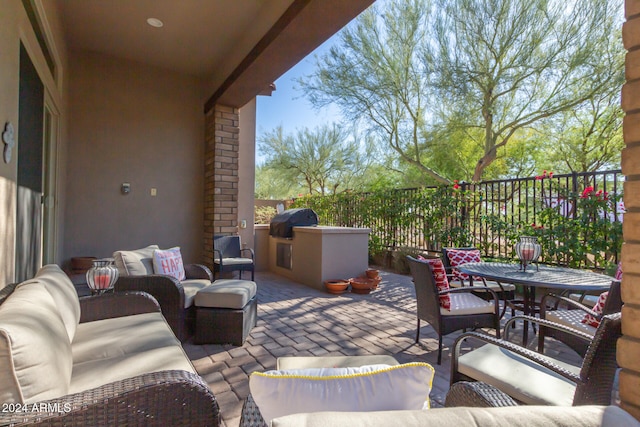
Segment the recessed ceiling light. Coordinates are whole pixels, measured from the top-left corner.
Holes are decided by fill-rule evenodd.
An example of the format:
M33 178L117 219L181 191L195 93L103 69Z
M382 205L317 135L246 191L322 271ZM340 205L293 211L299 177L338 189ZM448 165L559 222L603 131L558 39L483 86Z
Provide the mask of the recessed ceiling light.
M148 18L147 21L148 24L153 27L160 28L164 25L162 21L156 18Z

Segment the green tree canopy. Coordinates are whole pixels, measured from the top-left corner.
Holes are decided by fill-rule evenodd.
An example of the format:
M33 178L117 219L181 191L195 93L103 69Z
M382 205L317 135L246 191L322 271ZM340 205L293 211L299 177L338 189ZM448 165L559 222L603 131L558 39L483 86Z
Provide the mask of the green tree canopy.
M314 106L336 103L350 120L361 120L370 132L383 139L405 165L409 165L429 180L446 183L466 176L477 182L498 158L510 152L524 154L521 150L506 150L506 144L530 140L531 129L545 122L554 125L549 119L577 110L589 110L588 105L617 98L623 76L622 48L620 33L621 2L602 0L395 0L369 9L341 33L339 44L317 60L316 72L299 82ZM573 127L585 125L583 120L570 122L565 126ZM603 138L615 138L615 133L602 133ZM577 138L564 138L571 143L580 143ZM521 159L521 166L526 166L527 160Z
M282 127L278 127L272 131L265 133L259 141L259 147L266 160L263 169L274 171L282 180L286 180L292 184L291 188L302 187L310 194L333 194L353 187L355 183L364 175L369 164L366 152L360 145L359 141L348 135L342 127L335 125L325 125L312 130L306 128L297 130L296 134L288 135L284 134Z

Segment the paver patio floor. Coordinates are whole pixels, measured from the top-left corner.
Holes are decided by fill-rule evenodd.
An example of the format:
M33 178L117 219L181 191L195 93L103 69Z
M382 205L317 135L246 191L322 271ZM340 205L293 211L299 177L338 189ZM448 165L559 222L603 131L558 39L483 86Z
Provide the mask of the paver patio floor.
M275 369L276 359L282 356L367 355L392 355L401 363L420 361L430 363L436 371L431 394L432 407L442 406L449 386L450 358L450 347L459 333L454 333L444 337L442 365L436 365L438 341L434 331L426 322L422 322L420 343L415 343L416 323L416 306L414 288L409 276L380 271L382 281L378 289L367 295L352 294L332 295L266 272L255 273L258 286L258 323L242 347L227 345L195 345L189 341L183 346L198 372L208 383L220 404L224 426L238 426L243 402L249 392L248 378L252 372ZM576 355L559 344L545 347L546 354L555 354L566 360L575 360Z

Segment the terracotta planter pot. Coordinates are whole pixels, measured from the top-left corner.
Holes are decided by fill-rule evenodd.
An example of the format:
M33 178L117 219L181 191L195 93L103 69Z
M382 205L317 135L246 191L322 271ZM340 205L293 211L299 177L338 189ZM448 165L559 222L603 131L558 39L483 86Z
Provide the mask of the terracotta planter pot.
M341 279L336 279L334 280L328 280L324 282L325 287L328 292L334 294L340 294L346 292L350 284L349 281Z
M375 280L364 277L359 277L350 279L351 289L353 293L366 294L370 293L374 289L376 288L376 284Z
M375 279L379 277L379 271L376 269L367 269L365 273L367 278L371 279Z

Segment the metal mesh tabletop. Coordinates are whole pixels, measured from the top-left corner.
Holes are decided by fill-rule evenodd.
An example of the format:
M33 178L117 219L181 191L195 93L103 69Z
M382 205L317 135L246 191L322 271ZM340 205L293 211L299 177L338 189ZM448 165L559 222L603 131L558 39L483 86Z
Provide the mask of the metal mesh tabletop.
M539 286L563 290L571 290L590 291L605 290L610 287L613 278L606 275L578 269L540 265L538 269L531 265L526 272L521 270L519 264L486 262L463 264L457 268L464 273L506 283L519 284L529 286Z

